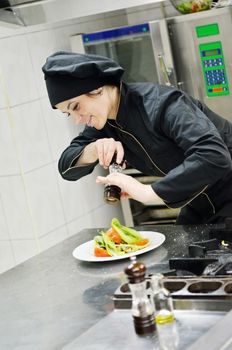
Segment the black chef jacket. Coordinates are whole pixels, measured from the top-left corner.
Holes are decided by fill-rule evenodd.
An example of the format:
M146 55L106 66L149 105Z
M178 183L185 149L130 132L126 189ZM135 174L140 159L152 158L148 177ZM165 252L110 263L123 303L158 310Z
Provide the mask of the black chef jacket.
M100 138L112 137L122 143L125 153L125 158L130 165L145 174L161 177L159 181L153 182L152 187L158 196L162 198L166 205L171 208L182 208L178 223L197 223L218 222L223 218L232 215L232 124L227 120L217 115L201 102L174 88L150 83L123 84L119 109L116 120L108 120L103 129L99 130L86 126L83 132L79 134L63 152L59 161L59 171L64 179L74 181L92 172L98 162L84 166L75 166L76 162L86 145Z

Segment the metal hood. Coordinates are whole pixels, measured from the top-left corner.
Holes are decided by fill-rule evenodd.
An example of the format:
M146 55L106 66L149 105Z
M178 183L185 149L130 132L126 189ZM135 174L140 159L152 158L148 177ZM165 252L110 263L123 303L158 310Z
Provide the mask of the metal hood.
M10 8L16 6L23 5L31 3L43 1L41 0L0 0L0 7L1 9L5 9Z
M0 25L5 25L28 26L46 23L53 23L71 19L84 17L92 15L97 15L112 11L123 10L133 7L142 6L154 3L154 0L110 0L66 0L0 0Z
M0 24L3 25L4 23L9 25L24 26L41 23L45 22L45 17L41 16L42 12L42 2L46 2L46 0L0 0Z

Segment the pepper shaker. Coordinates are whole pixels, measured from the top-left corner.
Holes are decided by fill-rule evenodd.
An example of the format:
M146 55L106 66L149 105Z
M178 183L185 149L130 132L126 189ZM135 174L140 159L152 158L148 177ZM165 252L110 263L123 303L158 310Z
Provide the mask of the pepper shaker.
M154 333L156 329L154 318L154 309L152 304L148 297L146 289L146 284L145 277L146 269L145 265L141 262L137 262L136 257L131 257L132 262L125 270L129 282L129 286L132 294L132 316L133 316L135 332L139 335L146 335Z
M120 201L121 193L121 188L115 185L108 184L105 186L104 193L104 200L109 204L115 204L119 202ZM112 159L111 163L109 167L109 174L116 173L120 173L122 172L122 168L121 165L116 162L116 153L115 153Z

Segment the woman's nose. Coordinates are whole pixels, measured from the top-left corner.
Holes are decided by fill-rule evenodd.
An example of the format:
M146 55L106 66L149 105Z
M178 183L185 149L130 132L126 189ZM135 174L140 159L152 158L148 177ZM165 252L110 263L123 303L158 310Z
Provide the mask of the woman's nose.
M75 117L75 124L80 124L84 122L83 119L83 114L78 113Z

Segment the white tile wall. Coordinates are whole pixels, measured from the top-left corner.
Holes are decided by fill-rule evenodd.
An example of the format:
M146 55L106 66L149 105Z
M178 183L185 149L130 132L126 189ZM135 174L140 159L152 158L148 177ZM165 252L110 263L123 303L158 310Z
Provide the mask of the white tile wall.
M21 104L38 98L35 81L34 72L32 64L26 39L25 35L17 35L9 38L5 38L0 40L0 49L1 55L0 68L1 78L5 84L5 88L0 90L0 107L6 107L5 95L9 96L10 104L11 106Z
M6 214L4 205L3 204L2 195L0 195L0 241L3 240L9 240L10 236L9 229L7 222Z
M49 232L54 230L65 224L65 218L57 181L57 174L54 164L50 164L28 173L25 176L26 187L30 196L30 204L33 215L34 222L36 223L39 238Z
M68 222L67 226L68 230L68 235L71 236L75 234L85 228L92 228L94 225L93 221L92 214L87 213L82 216L72 220L73 221Z
M47 98L42 98L44 99L40 100L42 110L42 114L46 127L48 138L53 160L57 161L60 156L62 152L70 143L73 138L78 135L81 129L73 124L71 118L68 118L58 110L52 109L50 104Z
M97 175L101 174L103 173L102 169L98 166L97 166L91 175L87 176L86 179L85 193L85 197L91 199L90 202L88 199L88 204L89 211L95 210L98 206L102 206L104 202L103 198L104 190L104 185L100 184L96 184L95 180L96 180Z
M40 101L35 101L22 104L16 107L12 108L13 116L13 121L17 145L19 154L18 154L24 173L38 168L52 162L52 156L51 151L49 145L47 131L44 121L43 114L41 106Z
M14 174L18 174L20 170L16 155L15 142L13 134L13 130L11 126L11 122L13 115L13 111L4 109L0 111L0 165L1 163L0 170L0 176L9 176Z
M36 241L34 240L12 240L12 245L14 253L15 259L15 263L18 264L19 264L25 261L34 256L40 252L40 249L39 249Z
M61 178L58 178L59 184L59 188L61 196L61 202L62 200L65 216L65 218L67 223L83 216L87 212L89 212L89 202L91 202L91 197L86 198L86 189L87 177L85 177L76 182L70 181L66 181Z
M10 241L0 241L0 273L1 273L13 267L14 267L15 263L12 247Z
M46 86L42 72L42 67L46 60L46 58L57 50L57 44L54 31L52 30L43 30L45 31L36 32L26 36L26 38L29 50L29 54L31 61L33 69L33 78L35 82L37 90L37 96L42 97L47 96Z
M30 193L26 191L25 184L25 179L20 175L16 175L14 176L9 176L0 178L1 202L3 209L5 220L9 230L9 236L11 240L18 239L33 239L37 233L36 225L34 225L34 219L30 210Z
M123 224L123 216L122 216L120 204L112 205L105 204L101 206L100 206L95 210L91 213L92 219L94 223L93 227L96 227L109 228L111 225L112 218L117 217Z
M78 24L74 24L57 28L54 30L54 34L56 43L56 51L61 50L70 50L71 48L71 46L69 38L74 33L82 33L84 29L84 28L83 24L79 23Z
M81 230L87 228L105 228L110 227L111 221L113 217L116 217L123 222L123 219L121 210L120 206L113 206L102 203L99 207L92 211L87 213L81 217L74 220L68 223L68 228L69 236L71 236L75 234ZM97 229L96 232L97 234Z
M43 236L39 239L41 251L43 251L49 248L62 241L68 237L68 230L67 225L62 226L64 227L56 228L54 231L50 232Z

